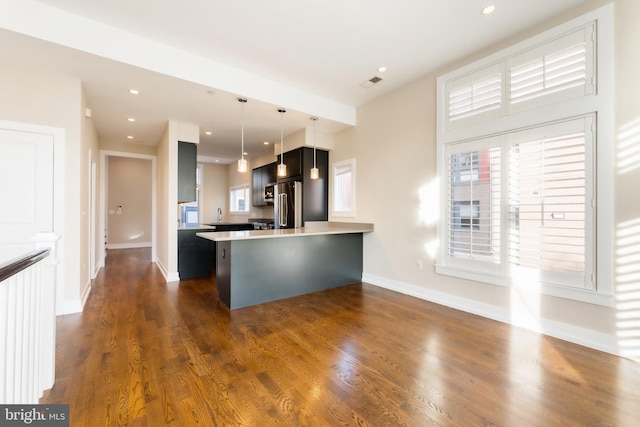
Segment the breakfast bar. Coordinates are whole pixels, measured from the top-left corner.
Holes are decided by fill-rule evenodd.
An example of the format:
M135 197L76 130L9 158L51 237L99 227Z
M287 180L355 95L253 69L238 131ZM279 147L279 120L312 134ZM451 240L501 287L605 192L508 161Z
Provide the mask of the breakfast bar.
M216 284L220 300L231 309L236 309L340 286L360 281L362 277L363 261L363 234L373 231L373 224L324 222L307 222L303 228L222 232L199 232L196 236L216 242Z

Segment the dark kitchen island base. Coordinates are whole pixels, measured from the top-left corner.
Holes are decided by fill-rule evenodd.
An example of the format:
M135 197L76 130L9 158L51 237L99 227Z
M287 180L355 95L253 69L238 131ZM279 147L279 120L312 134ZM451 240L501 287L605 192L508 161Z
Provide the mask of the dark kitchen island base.
M363 234L359 233L345 234L313 235L279 238L218 241L216 249L216 280L219 297L223 303L231 309L235 309L291 297L361 281L363 265Z

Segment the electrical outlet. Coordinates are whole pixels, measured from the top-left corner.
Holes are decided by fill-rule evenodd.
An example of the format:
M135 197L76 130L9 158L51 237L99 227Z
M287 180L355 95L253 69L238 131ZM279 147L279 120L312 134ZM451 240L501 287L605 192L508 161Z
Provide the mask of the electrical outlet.
M421 260L417 260L417 265L418 269L422 270L423 268L423 264Z

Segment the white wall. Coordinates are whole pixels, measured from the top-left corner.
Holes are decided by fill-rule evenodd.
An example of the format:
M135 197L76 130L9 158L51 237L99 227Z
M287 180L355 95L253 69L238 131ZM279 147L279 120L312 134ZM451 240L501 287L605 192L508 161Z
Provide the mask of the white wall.
M65 76L52 74L45 71L18 67L12 64L2 64L0 70L0 116L7 120L61 128L65 130L64 153L63 165L64 169L64 234L59 242L59 252L62 263L58 266L64 270L64 281L60 283L62 299L57 306L58 314L80 311L82 307L82 299L86 297L90 281L89 260L89 213L90 151L93 161L97 161L97 135L92 120L84 118L84 109L87 105L80 80Z
M107 219L108 230L107 237L108 248L147 247L152 246L152 161L147 159L113 156L108 156L107 212ZM118 214L118 206L123 207Z
M625 315L636 321L640 318L640 281L627 276L612 278L616 282L618 302L613 308L543 295L523 302L518 300L509 288L486 284L434 274L433 248L437 245L435 227L438 220L436 161L436 77L472 61L607 3L603 1L592 1L581 8L488 49L433 73L359 108L357 112L357 126L335 135L331 163L353 157L357 158L357 216L353 221L375 223L375 232L365 237L364 280L376 284L504 321L516 323L519 316L528 311L535 322L530 327L563 338L625 356L640 358L640 328L628 322L625 330L619 317ZM629 129L636 139L640 136L640 92L637 81L640 70L640 35L636 21L640 13L640 2L633 0L615 0L616 70L616 126L622 136L622 129ZM616 176L615 193L616 230L620 231L624 224L634 220L638 223L636 228L627 228L632 236L640 236L640 199L635 188L640 177L640 167ZM620 301L622 296L628 297L635 308L628 308ZM613 267L620 267L626 259L616 256ZM599 141L608 144L622 144L620 135L617 141ZM629 268L640 269L640 264L634 262Z
M200 163L203 168L200 196L200 223L204 224L217 222L217 209L220 208L223 214L223 221L225 221L224 217L228 210L228 165L224 165L209 163Z

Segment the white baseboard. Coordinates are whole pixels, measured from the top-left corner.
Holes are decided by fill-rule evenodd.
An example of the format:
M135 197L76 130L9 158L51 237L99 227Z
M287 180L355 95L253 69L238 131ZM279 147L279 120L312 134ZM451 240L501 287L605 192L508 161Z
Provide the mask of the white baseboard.
M150 242L139 242L135 243L117 243L107 244L106 247L108 249L124 249L139 248L152 247L152 243Z
M80 299L81 299L81 305L82 311L92 290L91 280L90 280L85 287Z
M179 275L177 271L172 273L168 272L165 266L156 258L152 261L155 262L164 278L167 283L179 281Z
M71 314L82 313L82 303L80 299L75 299L77 300L66 301L56 306L56 316Z
M85 287L80 298L68 301L64 301L56 307L56 316L71 314L81 313L91 292L92 287L90 280Z
M374 285L442 305L498 321L538 332L550 336L622 357L633 358L623 352L615 336L555 321L543 319L538 319L538 327L532 327L526 324L515 324L512 319L507 309L448 294L409 284L369 274L363 273L362 281Z

